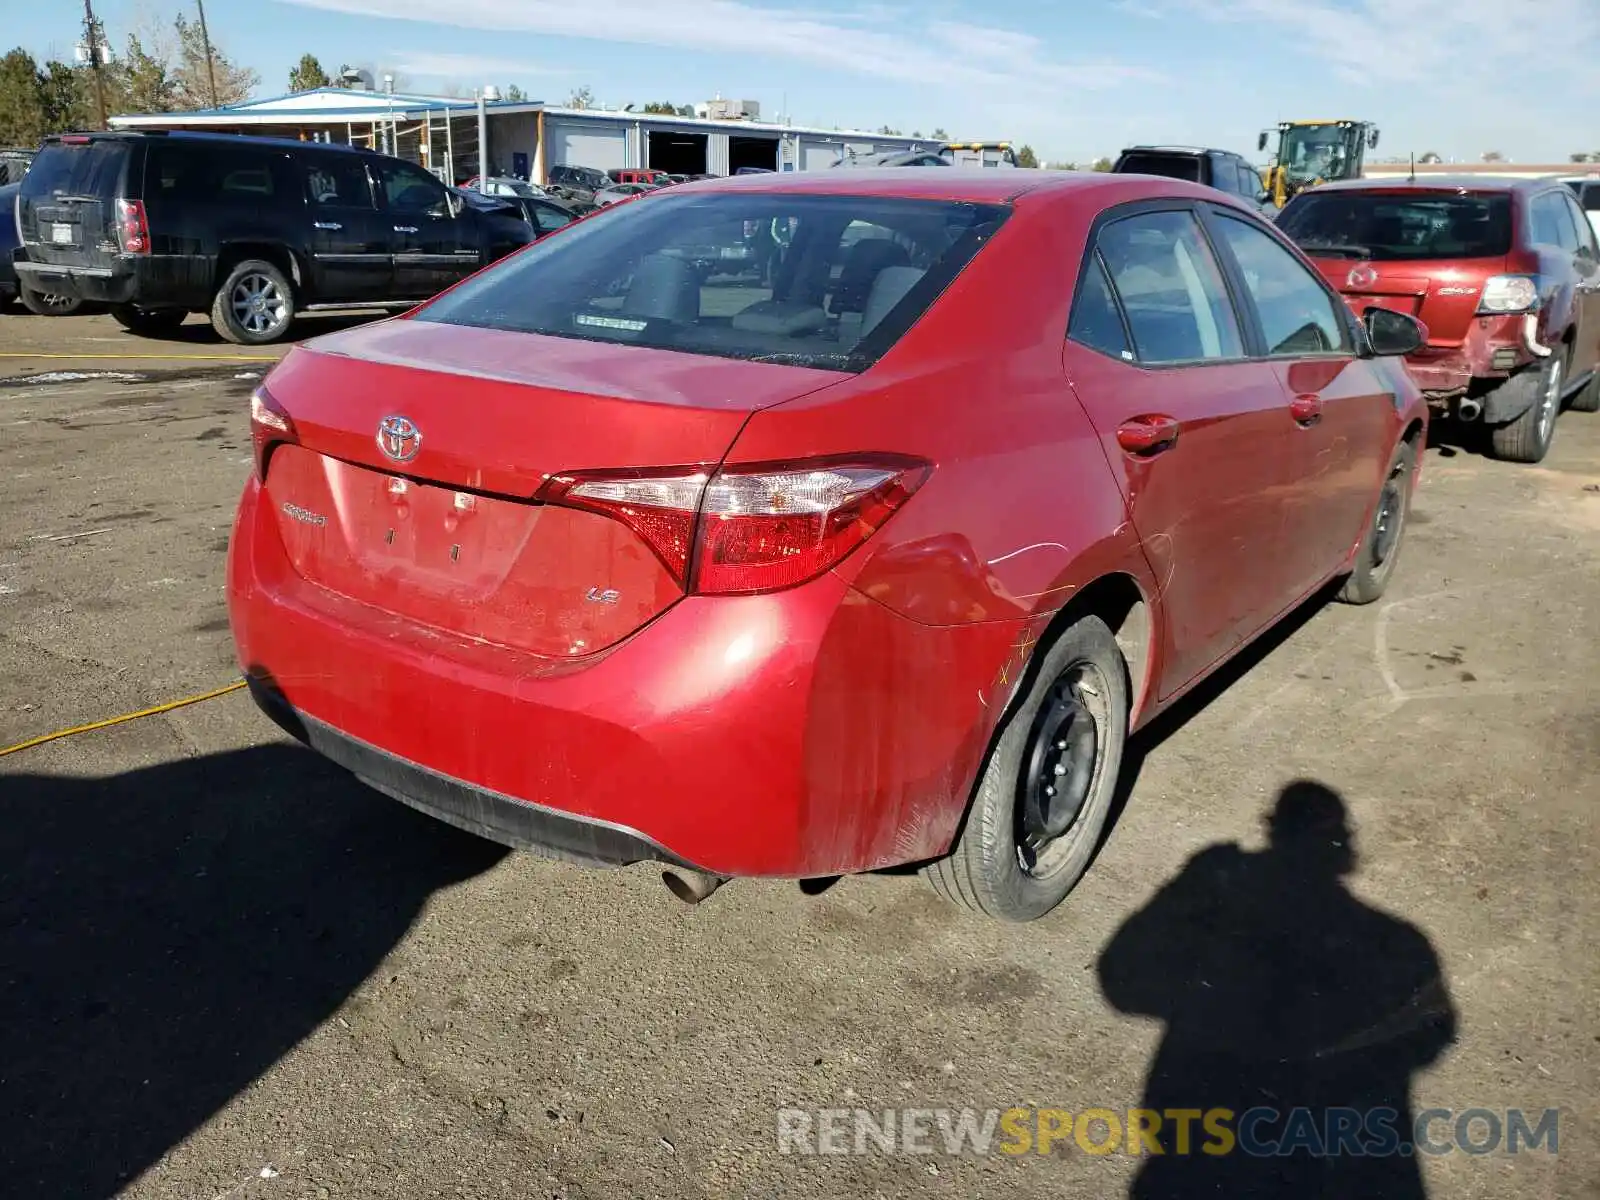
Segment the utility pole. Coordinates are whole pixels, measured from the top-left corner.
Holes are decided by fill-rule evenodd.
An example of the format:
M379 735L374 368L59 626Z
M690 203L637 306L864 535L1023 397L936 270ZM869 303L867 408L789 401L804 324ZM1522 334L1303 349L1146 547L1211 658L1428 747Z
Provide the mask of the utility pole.
M108 128L104 83L101 68L102 40L99 25L94 16L92 8L92 0L84 0L86 42L95 88L99 125L102 130Z
M208 77L211 105L213 109L220 107L218 100L213 59L208 33L204 9L203 0L196 0L199 18L199 22L206 62Z

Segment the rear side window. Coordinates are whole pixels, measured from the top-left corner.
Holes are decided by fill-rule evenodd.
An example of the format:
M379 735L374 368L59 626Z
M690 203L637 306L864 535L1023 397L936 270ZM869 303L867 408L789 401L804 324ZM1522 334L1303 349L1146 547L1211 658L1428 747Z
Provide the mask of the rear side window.
M1068 334L1071 339L1109 356L1129 361L1134 358L1116 299L1109 284L1100 255L1096 252L1088 262L1075 299Z
M1118 173L1133 173L1167 177L1194 182L1203 182L1200 159L1193 155L1168 154L1153 152L1131 152L1124 155L1117 167Z
M1586 252L1592 256L1600 255L1600 247L1597 247L1594 229L1589 218L1574 199L1561 194L1560 198L1567 208L1569 216L1572 222L1577 241L1577 249L1581 252Z
M272 200L277 193L282 166L287 160L283 153L248 147L160 140L150 143L144 185L145 197L247 207Z
M561 237L544 241L488 270L425 307L415 319L850 371L864 370L905 333L1000 226L1010 210L1002 206L865 196L769 193L661 194L579 223ZM857 221L888 236L862 236L859 228L844 236Z
M1412 260L1501 257L1511 252L1511 200L1507 194L1403 193L1321 190L1300 194L1278 215L1277 226L1307 253L1379 260Z
M1114 221L1102 228L1097 245L1126 316L1139 362L1157 364L1240 358L1243 354L1242 338L1226 287L1194 215L1186 210L1143 214Z
M1342 307L1296 257L1261 229L1231 217L1219 216L1216 225L1243 274L1251 303L1260 323L1268 356L1299 356L1326 353L1350 353L1352 346L1347 324L1341 314Z
M1570 251L1576 251L1578 244L1577 233L1563 194L1553 192L1547 192L1534 197L1530 204L1530 237L1536 243L1558 247Z
M120 139L95 139L85 143L53 143L43 146L22 178L22 194L29 199L76 197L104 199L118 195L122 184L124 169L131 155L132 142Z

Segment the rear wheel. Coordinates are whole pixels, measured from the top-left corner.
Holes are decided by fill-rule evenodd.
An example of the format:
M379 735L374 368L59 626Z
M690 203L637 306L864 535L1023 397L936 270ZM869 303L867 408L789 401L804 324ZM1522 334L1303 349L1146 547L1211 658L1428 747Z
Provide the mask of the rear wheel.
M149 336L169 333L181 326L188 314L185 309L144 309L131 305L117 305L110 310L112 317L125 328L134 333Z
M276 341L287 334L294 320L295 310L293 292L287 279L276 266L263 260L246 260L233 268L216 292L211 310L211 320L218 333L231 342L244 345L259 345Z
M1020 922L1038 918L1057 906L1082 878L1098 845L1115 795L1127 733L1129 705L1128 670L1111 630L1097 617L1084 617L1067 629L1038 664L1027 693L1003 727L981 778L957 844L949 856L923 869L933 890L951 902L995 918Z
M1351 604L1370 604L1384 593L1398 559L1410 504L1416 461L1416 445L1408 440L1398 447L1390 463L1371 521L1358 550L1354 569L1346 580L1340 593L1340 599Z
M1566 353L1552 353L1536 371L1519 375L1505 386L1514 386L1525 379L1523 386L1531 388L1534 400L1517 418L1490 430L1491 455L1502 460L1523 463L1538 463L1546 456L1553 440L1556 419L1561 408L1561 394L1566 378Z
M77 314L83 308L83 301L77 297L63 294L38 291L24 284L19 287L19 297L22 304L29 312L43 316L65 316Z

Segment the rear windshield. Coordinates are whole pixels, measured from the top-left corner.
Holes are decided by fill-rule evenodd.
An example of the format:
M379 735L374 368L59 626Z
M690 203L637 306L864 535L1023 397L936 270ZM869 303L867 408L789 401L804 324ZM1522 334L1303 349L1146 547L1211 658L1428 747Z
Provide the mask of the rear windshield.
M1295 198L1278 217L1277 225L1308 253L1345 257L1412 260L1499 257L1508 254L1512 245L1510 197L1504 194L1392 194L1332 191L1305 193Z
M78 197L103 199L115 196L119 189L123 167L131 146L120 140L98 139L85 143L51 143L42 147L23 180L23 195L33 199Z
M1197 183L1203 182L1199 157L1188 155L1141 152L1125 154L1117 166L1117 172L1153 175L1178 179Z
M1002 206L896 198L727 192L696 195L663 193L627 203L580 222L470 280L423 309L415 319L849 371L865 370L915 322L1000 225L1011 210Z

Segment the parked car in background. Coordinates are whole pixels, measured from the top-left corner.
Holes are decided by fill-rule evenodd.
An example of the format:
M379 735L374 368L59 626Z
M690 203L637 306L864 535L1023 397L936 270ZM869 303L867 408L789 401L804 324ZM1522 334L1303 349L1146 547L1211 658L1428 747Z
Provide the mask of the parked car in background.
M550 194L544 187L515 177L492 177L485 179L478 176L473 176L460 186L464 188L480 192L487 195L504 195L535 198L548 198Z
M871 154L843 155L831 165L836 168L873 169L883 167L947 167L953 165L950 160L935 150L916 150L912 151L891 151Z
M607 172L612 182L618 184L643 184L660 187L672 182L668 172L646 168L614 168Z
M730 876L819 877L917 863L952 902L1010 921L1037 918L1062 900L1086 871L1114 804L1125 740L1331 579L1357 604L1382 596L1400 552L1428 409L1399 361L1423 336L1414 318L1381 308L1358 320L1290 242L1246 205L1197 184L1112 174L959 171L796 173L679 187L523 251L397 320L342 331L290 349L252 397L255 458L230 537L227 588L236 655L258 704L295 737L410 805L499 842L592 863L658 862L676 894L696 901ZM785 231L770 281L702 280L680 247L742 244L751 226Z
M1293 197L1276 221L1359 313L1377 307L1417 316L1428 329L1427 343L1408 358L1408 367L1434 405L1463 421L1480 421L1489 429L1489 445L1496 458L1535 463L1547 454L1563 402L1585 413L1600 409L1600 242L1571 190L1554 179L1512 179L1467 175L1419 180L1357 180L1329 183Z
M1563 181L1572 190L1597 237L1600 238L1600 176L1594 175L1567 177Z
M207 312L220 335L239 344L264 344L287 336L298 313L317 309L410 306L535 239L525 219L480 194L452 189L415 164L344 145L196 133L99 133L49 137L22 183L17 212L23 244L16 266L27 303L27 288L109 303L117 320L133 332L158 333L172 330L192 312Z
M30 312L40 315L62 316L75 314L83 310L84 304L75 297L52 292L29 289L25 292L21 289L18 276L13 264L13 256L20 242L15 217L17 196L20 190L20 182L0 187L0 312L8 310L20 299Z
M1271 195L1257 169L1239 154L1223 150L1177 146L1135 146L1123 150L1112 167L1113 173L1153 175L1186 180L1207 185L1242 199L1265 214L1276 213Z
M654 185L639 183L620 183L611 185L595 192L593 198L594 205L604 207L659 189Z
M552 196L560 200L591 204L595 203L595 193L612 186L612 181L606 173L594 168L562 164L548 168L546 188Z

